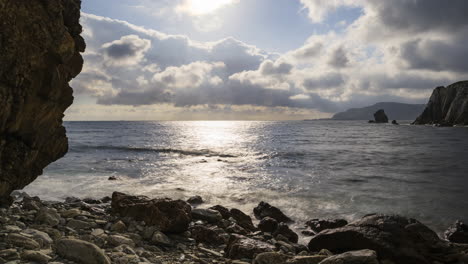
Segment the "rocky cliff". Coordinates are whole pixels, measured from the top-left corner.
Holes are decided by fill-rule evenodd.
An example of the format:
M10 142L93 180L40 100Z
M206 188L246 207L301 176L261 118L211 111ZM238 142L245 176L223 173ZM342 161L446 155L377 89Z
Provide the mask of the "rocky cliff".
M368 107L347 109L347 111L338 113L333 116L332 119L337 120L369 120L373 118L373 114L380 109L385 109L386 113L390 119L403 120L414 120L424 110L426 105L420 104L410 104L391 102L381 102Z
M445 87L437 87L430 98L426 108L413 124L432 124L444 126L461 125L468 125L468 81L461 81Z
M12 190L22 188L33 181L47 165L61 157L67 152L68 142L62 122L64 112L73 102L72 90L68 83L73 78L79 74L82 68L83 60L80 54L85 48L85 42L80 35L82 28L79 23L81 0L0 0L0 190L0 206L11 203L9 196Z

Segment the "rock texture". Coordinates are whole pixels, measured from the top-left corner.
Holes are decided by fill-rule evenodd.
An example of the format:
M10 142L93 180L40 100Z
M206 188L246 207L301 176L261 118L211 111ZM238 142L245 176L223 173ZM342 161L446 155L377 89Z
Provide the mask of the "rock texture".
M341 228L324 230L312 238L308 245L310 251L317 251L321 249L327 249L335 253L341 253L349 251L368 249L376 251L380 260L390 260L395 263L404 264L430 264L436 261L440 263L456 263L458 257L454 248L448 243L440 239L435 232L431 230L426 226L414 219L409 219L399 216L377 215L370 215Z
M30 183L41 174L44 167L61 157L67 152L68 142L62 122L63 113L73 102L72 90L68 83L82 71L83 60L79 52L85 51L85 42L80 35L82 28L79 23L81 0L30 0L26 1L8 0L0 0L0 148L0 205L5 206L11 204L10 194L13 190L22 188Z
M468 81L461 81L445 87L437 87L430 98L426 108L421 115L417 118L413 124L423 125L424 124L430 124L443 126L462 125L468 125Z
M374 113L375 124L376 123L388 123L389 120L383 109L381 109Z

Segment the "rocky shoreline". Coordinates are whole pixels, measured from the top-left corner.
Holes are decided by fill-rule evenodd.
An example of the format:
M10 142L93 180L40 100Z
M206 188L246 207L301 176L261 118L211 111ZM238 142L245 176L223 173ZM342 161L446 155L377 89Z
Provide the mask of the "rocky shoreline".
M0 209L0 263L82 263L91 264L124 263L233 263L280 264L284 263L307 264L339 264L354 263L383 264L468 263L468 227L459 221L446 232L446 239L439 238L436 233L416 220L398 216L370 215L352 223L340 219L332 220L313 219L303 224L309 228L302 234L311 237L307 245L298 244L298 235L288 227L293 220L279 209L262 201L251 214L260 221L257 225L249 215L235 208L229 209L219 205L204 209L202 197L192 197L187 201L167 199L152 199L115 192L112 196L99 199L81 199L70 197L64 202L47 202L25 194L7 209Z

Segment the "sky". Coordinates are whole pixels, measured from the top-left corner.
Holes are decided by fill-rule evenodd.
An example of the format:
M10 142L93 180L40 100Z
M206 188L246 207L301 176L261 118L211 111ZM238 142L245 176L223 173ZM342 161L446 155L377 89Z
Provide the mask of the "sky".
M464 11L468 10L468 0L394 0L390 1L374 0L83 0L81 22L87 47L83 72L70 83L74 90L75 102L66 113L66 120L292 120L326 118L349 108L367 106L379 102L426 103L434 88L467 79L468 67L468 18Z

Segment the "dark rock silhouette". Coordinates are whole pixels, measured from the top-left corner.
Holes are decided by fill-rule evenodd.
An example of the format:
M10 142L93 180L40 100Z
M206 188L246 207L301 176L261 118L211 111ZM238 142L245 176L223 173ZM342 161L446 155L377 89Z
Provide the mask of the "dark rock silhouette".
M30 0L26 1L0 0L0 156L0 206L8 206L11 202L10 193L16 189L21 189L37 178L48 164L64 156L68 149L68 142L62 122L63 113L73 102L72 90L68 83L82 71L83 60L79 52L85 51L85 42L80 35L82 28L79 22L81 0Z
M375 123L388 123L388 118L383 109L380 109L375 113L374 114Z
M380 109L385 109L386 113L389 118L399 120L414 120L424 110L426 105L422 104L410 104L391 102L380 102L382 103L377 103L371 106L360 108L353 108L336 114L331 118L334 120L368 120L372 119L375 112Z
M452 225L445 233L445 236L447 240L451 242L458 243L468 244L468 225L467 225L460 221L458 221Z
M468 125L468 81L461 81L445 87L437 87L433 92L425 109L421 115L415 120L413 124L421 125L426 124L441 126Z
M400 124L396 121L398 120L393 120L392 123L394 125L398 125Z
M293 222L292 219L285 215L281 210L276 207L273 206L268 203L261 201L258 205L258 206L253 209L255 217L260 220L266 217L270 217L278 221L279 222Z

